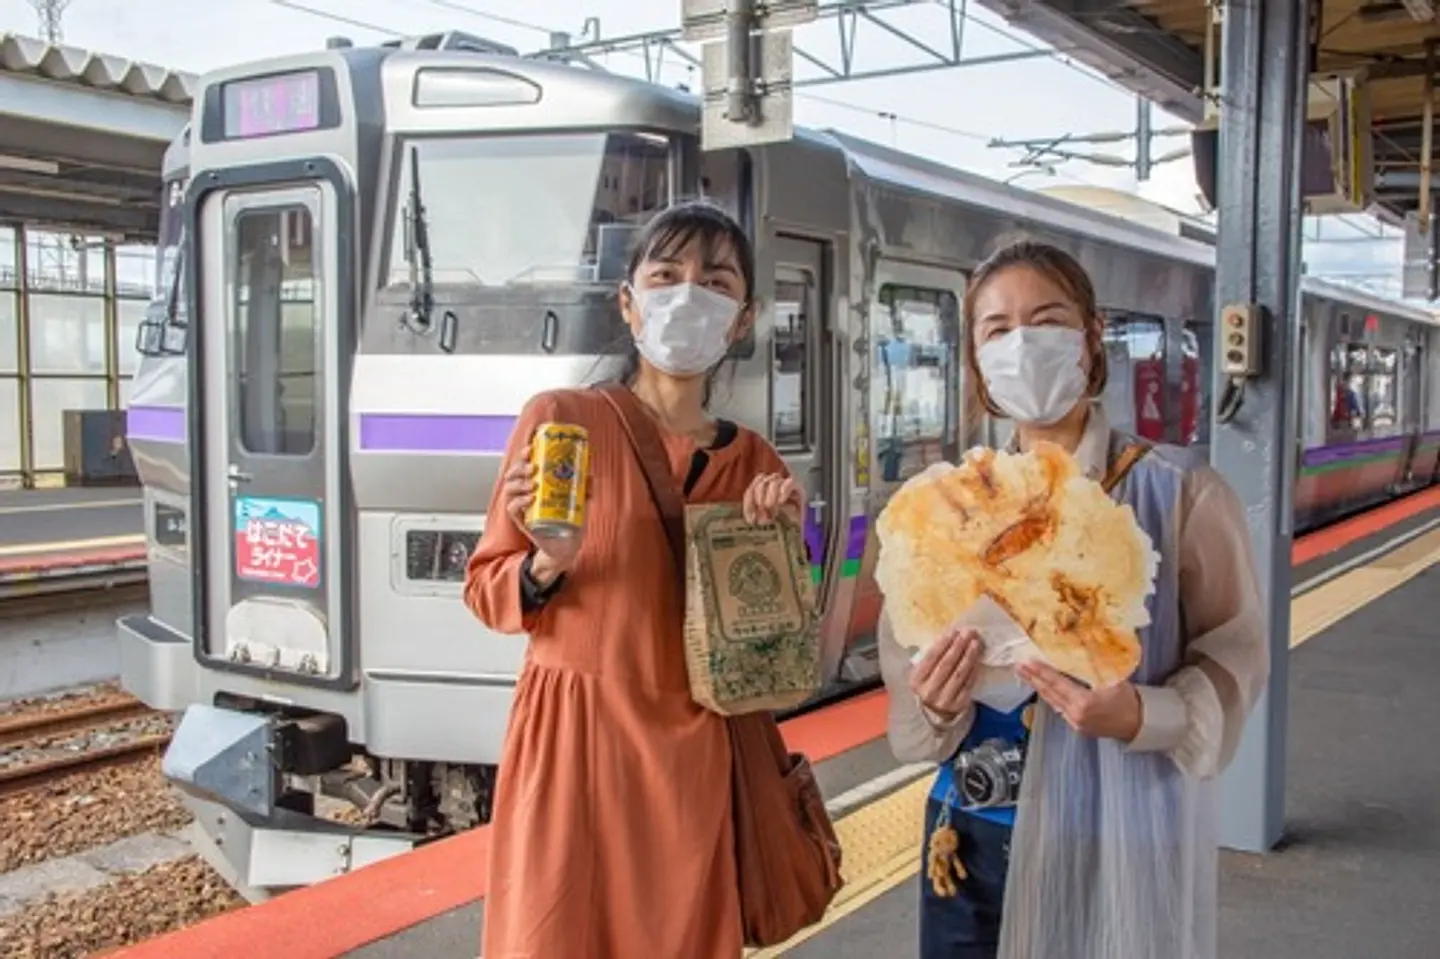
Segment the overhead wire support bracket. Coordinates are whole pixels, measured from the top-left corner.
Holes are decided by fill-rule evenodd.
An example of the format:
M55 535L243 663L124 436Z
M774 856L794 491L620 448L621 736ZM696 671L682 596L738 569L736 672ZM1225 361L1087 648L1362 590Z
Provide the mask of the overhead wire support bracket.
M964 25L968 17L967 0L752 0L757 29L776 31L818 21L835 21L839 37L838 50L834 55L823 53L808 45L791 44L794 58L815 68L815 75L793 78L789 87L796 89L949 69L965 68L1051 57L1052 51L1033 47L968 58L963 54ZM596 58L619 53L640 53L644 58L646 80L659 83L668 57L696 70L703 69L702 58L685 49L685 44L724 36L726 0L693 0L686 6L695 11L688 26L552 46L528 55L535 58L581 62L594 66ZM863 69L857 62L860 34L877 31L904 41L917 55L915 62ZM948 20L948 44L922 40L890 19L897 10L938 9Z

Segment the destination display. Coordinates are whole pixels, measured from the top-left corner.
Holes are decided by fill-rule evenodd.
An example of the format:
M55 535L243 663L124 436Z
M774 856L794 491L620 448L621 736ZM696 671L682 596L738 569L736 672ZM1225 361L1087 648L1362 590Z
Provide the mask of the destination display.
M230 82L223 87L224 135L226 139L245 139L315 130L321 127L320 79L317 71L311 70Z

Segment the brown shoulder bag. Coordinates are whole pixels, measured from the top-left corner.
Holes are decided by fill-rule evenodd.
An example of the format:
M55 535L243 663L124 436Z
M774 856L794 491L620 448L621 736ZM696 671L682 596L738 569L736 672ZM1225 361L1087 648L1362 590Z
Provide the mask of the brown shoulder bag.
M788 751L773 714L762 712L726 718L732 749L733 812L740 904L746 945L761 947L781 944L802 929L819 921L841 886L841 848L807 757ZM620 418L664 524L675 563L677 589L685 590L684 500L673 478L658 430L629 390L613 383L598 388Z

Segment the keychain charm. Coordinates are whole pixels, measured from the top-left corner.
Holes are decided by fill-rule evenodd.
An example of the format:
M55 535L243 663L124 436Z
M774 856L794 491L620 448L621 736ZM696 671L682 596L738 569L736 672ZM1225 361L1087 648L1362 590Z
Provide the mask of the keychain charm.
M950 822L950 810L948 801L943 807L928 841L928 862L927 875L934 891L937 896L952 897L959 893L957 879L964 880L968 875L958 854L960 838L958 833Z

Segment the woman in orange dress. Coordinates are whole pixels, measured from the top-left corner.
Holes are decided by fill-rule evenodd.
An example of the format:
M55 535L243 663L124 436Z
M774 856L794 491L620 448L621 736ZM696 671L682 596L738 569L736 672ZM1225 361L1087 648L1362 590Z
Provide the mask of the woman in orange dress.
M482 940L484 959L738 959L743 949L731 808L731 754L725 721L691 700L682 639L683 607L665 529L619 417L596 389L555 390L533 397L518 419L489 508L486 530L467 568L465 602L492 630L530 634L499 769ZM639 237L618 301L635 343L621 379L659 428L676 483L689 503L740 501L752 522L799 504L799 491L774 449L757 433L706 413L711 382L730 345L745 334L754 320L755 257L743 230L720 209L691 202L660 213ZM535 489L527 448L537 425L546 421L583 425L591 437L591 497L582 535L572 540L533 539L522 523Z

